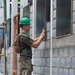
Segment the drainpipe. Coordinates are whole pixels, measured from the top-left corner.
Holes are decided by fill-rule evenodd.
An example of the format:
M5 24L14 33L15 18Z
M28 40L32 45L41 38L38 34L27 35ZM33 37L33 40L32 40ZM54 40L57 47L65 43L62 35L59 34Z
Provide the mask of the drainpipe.
M6 69L7 71L6 65L6 61L7 63L6 58L6 18L7 20L6 16L7 18L6 13L6 1L8 0L4 0L4 27L5 25L4 34L4 60L5 66L4 71L4 75L7 75Z
M36 29L35 31L36 27L36 1L38 0L33 0L33 18L32 25L33 23L32 28L32 37L35 38ZM32 64L34 64L34 58L32 56ZM34 53L34 48L32 48L32 52ZM33 75L33 71L32 74Z
M51 19L50 27L51 25L50 30L50 35L51 37L50 40L51 38L50 43L50 75L52 75L52 31L53 19L53 0L51 0L50 3L50 8L51 6L50 11L50 21Z
M35 31L36 27L36 1L38 0L33 0L33 24L32 22L33 26L32 29L33 27L32 32L33 38L35 38L36 30Z

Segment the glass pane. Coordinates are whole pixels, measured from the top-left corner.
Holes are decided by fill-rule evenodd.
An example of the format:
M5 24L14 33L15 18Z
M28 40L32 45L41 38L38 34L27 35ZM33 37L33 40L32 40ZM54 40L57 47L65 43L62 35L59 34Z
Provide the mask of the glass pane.
M27 17L30 18L30 5L29 4L23 8L23 17Z
M45 0L37 0L37 4L36 9L37 7L36 14L36 31L37 37L41 32L42 29L45 25L46 15L45 11L46 13L45 8L46 4L45 6Z
M46 21L49 22L50 20L50 0L46 0Z
M56 24L57 22L56 26L57 24L56 29L56 35L58 36L65 35L70 33L70 29L71 17L71 0L57 0L57 20Z
M4 44L4 29L1 29L0 27L0 55L2 51L2 49L4 45L3 42ZM3 22L1 25L0 23L0 26L3 26Z
M7 34L7 48L9 48L11 44L11 19L10 17L7 21L7 26L6 30Z

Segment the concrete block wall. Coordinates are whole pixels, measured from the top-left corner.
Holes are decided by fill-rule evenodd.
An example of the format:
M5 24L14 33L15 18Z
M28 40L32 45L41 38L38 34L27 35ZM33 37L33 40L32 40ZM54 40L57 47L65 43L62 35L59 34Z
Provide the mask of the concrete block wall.
M75 46L71 46L69 47L55 48L53 50L53 58L52 62L53 68L53 75L75 75Z
M49 59L50 55L50 53L49 55L50 51L47 47L46 49L46 43L44 42L43 41L37 49L34 49L33 56L32 60L33 60L32 64L34 65L33 68L33 75L49 75L50 70L49 65L50 67L50 57Z
M59 38L57 40L56 35L56 0L54 0L53 7L53 34L52 32L53 38L53 45L52 56L53 54L52 59L52 69L53 67L52 72L52 74L55 75L75 75L75 40L74 42L75 34L74 36L75 32L75 15L74 17L75 13L75 0L74 0L70 3L72 4L71 9L73 6L73 10L71 11L72 13L71 12L72 16L72 21L71 25L73 34L65 37ZM34 64L33 71L33 75L49 75L50 67L49 69L50 65L50 48L49 50L50 46L50 42L49 44L50 40L50 23L51 22L47 23L47 41L41 44L38 49L35 49L33 55L33 66ZM45 44L46 42L46 46Z
M52 54L53 55L52 58L53 56L52 61L52 65L53 69L52 74L55 75L75 75L75 46L74 39L73 39L75 35L74 36L75 32L75 24L74 23L75 19L74 21L75 17L74 19L75 11L74 12L75 8L74 5L75 7L75 0L72 1L74 2L70 3L73 5L73 12L71 13L72 15L72 21L73 23L71 25L73 34L69 36L56 39L55 37L53 40L53 48L54 46ZM56 15L55 17L56 9L56 3L55 5L56 1L57 0L54 0L54 19L53 20L57 20L56 19ZM54 21L53 22L54 24L53 25L55 24L56 25L54 22ZM72 9L72 6L71 7Z

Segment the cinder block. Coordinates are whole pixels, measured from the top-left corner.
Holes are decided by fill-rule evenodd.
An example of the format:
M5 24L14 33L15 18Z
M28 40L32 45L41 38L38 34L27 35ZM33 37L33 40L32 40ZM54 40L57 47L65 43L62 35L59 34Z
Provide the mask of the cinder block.
M69 56L75 56L75 47L70 47L69 50Z
M47 60L47 61L46 65L49 66L50 66L50 58L46 58Z
M65 58L61 58L61 66L64 67L65 67Z
M46 58L41 58L41 62L44 67L46 64Z
M50 50L44 50L44 57L49 57L50 55Z
M41 50L37 50L37 57L40 57L41 54L40 53Z
M64 53L64 52L63 48L59 48L59 57L63 57Z
M54 66L58 65L55 63L57 63L56 58L53 58L52 63L53 67Z
M71 58L66 58L65 67L71 67Z
M73 2L73 12L75 9L75 0Z
M44 57L44 50L40 50L39 55L40 53L40 57Z
M69 48L64 48L64 57L68 57L69 55Z
M73 22L75 22L75 12L73 12Z
M38 65L42 65L41 60L41 58L39 58L38 61Z
M56 10L54 10L53 13L53 18L56 18Z
M51 70L47 67L44 67L44 74L46 75L51 73L49 71Z
M72 64L71 62L72 68L75 68L75 58L72 58Z
M60 58L56 58L56 66L60 67L58 66L60 66L60 61L61 63Z
M42 75L44 72L44 67L40 67L41 73Z
M54 10L56 7L56 0L54 0L53 5Z
M41 74L39 73L41 73L41 68L39 67L41 66L37 67L37 73Z
M50 32L47 32L47 39L50 39Z
M73 32L75 35L75 24L73 24Z
M52 70L52 74L54 75L58 75L58 68L53 68Z
M75 70L73 69L69 69L69 75L75 75Z
M57 49L53 49L52 52L53 57L57 57L58 55L58 47Z
M64 69L63 75L68 75L69 73L68 69Z
M57 75L63 75L64 69L59 68L58 71L59 74Z
M55 38L56 36L56 29L52 30L52 37Z
M50 29L50 22L48 22L47 25L47 31L51 30Z
M56 19L53 20L53 24L52 28L53 30L56 29ZM56 15L56 10L54 10L54 15L55 13L54 17L55 19Z
M37 67L35 65L33 68L33 72L37 73Z
M34 56L35 58L38 54L37 55L37 50L34 50Z

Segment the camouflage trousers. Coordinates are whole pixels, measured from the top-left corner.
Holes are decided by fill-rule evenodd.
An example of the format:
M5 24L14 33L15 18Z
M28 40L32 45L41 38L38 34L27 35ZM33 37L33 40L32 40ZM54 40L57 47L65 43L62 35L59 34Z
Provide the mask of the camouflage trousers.
M29 57L25 57L21 56L20 59L20 75L31 75L32 70L33 72L33 67L31 63L31 59Z

